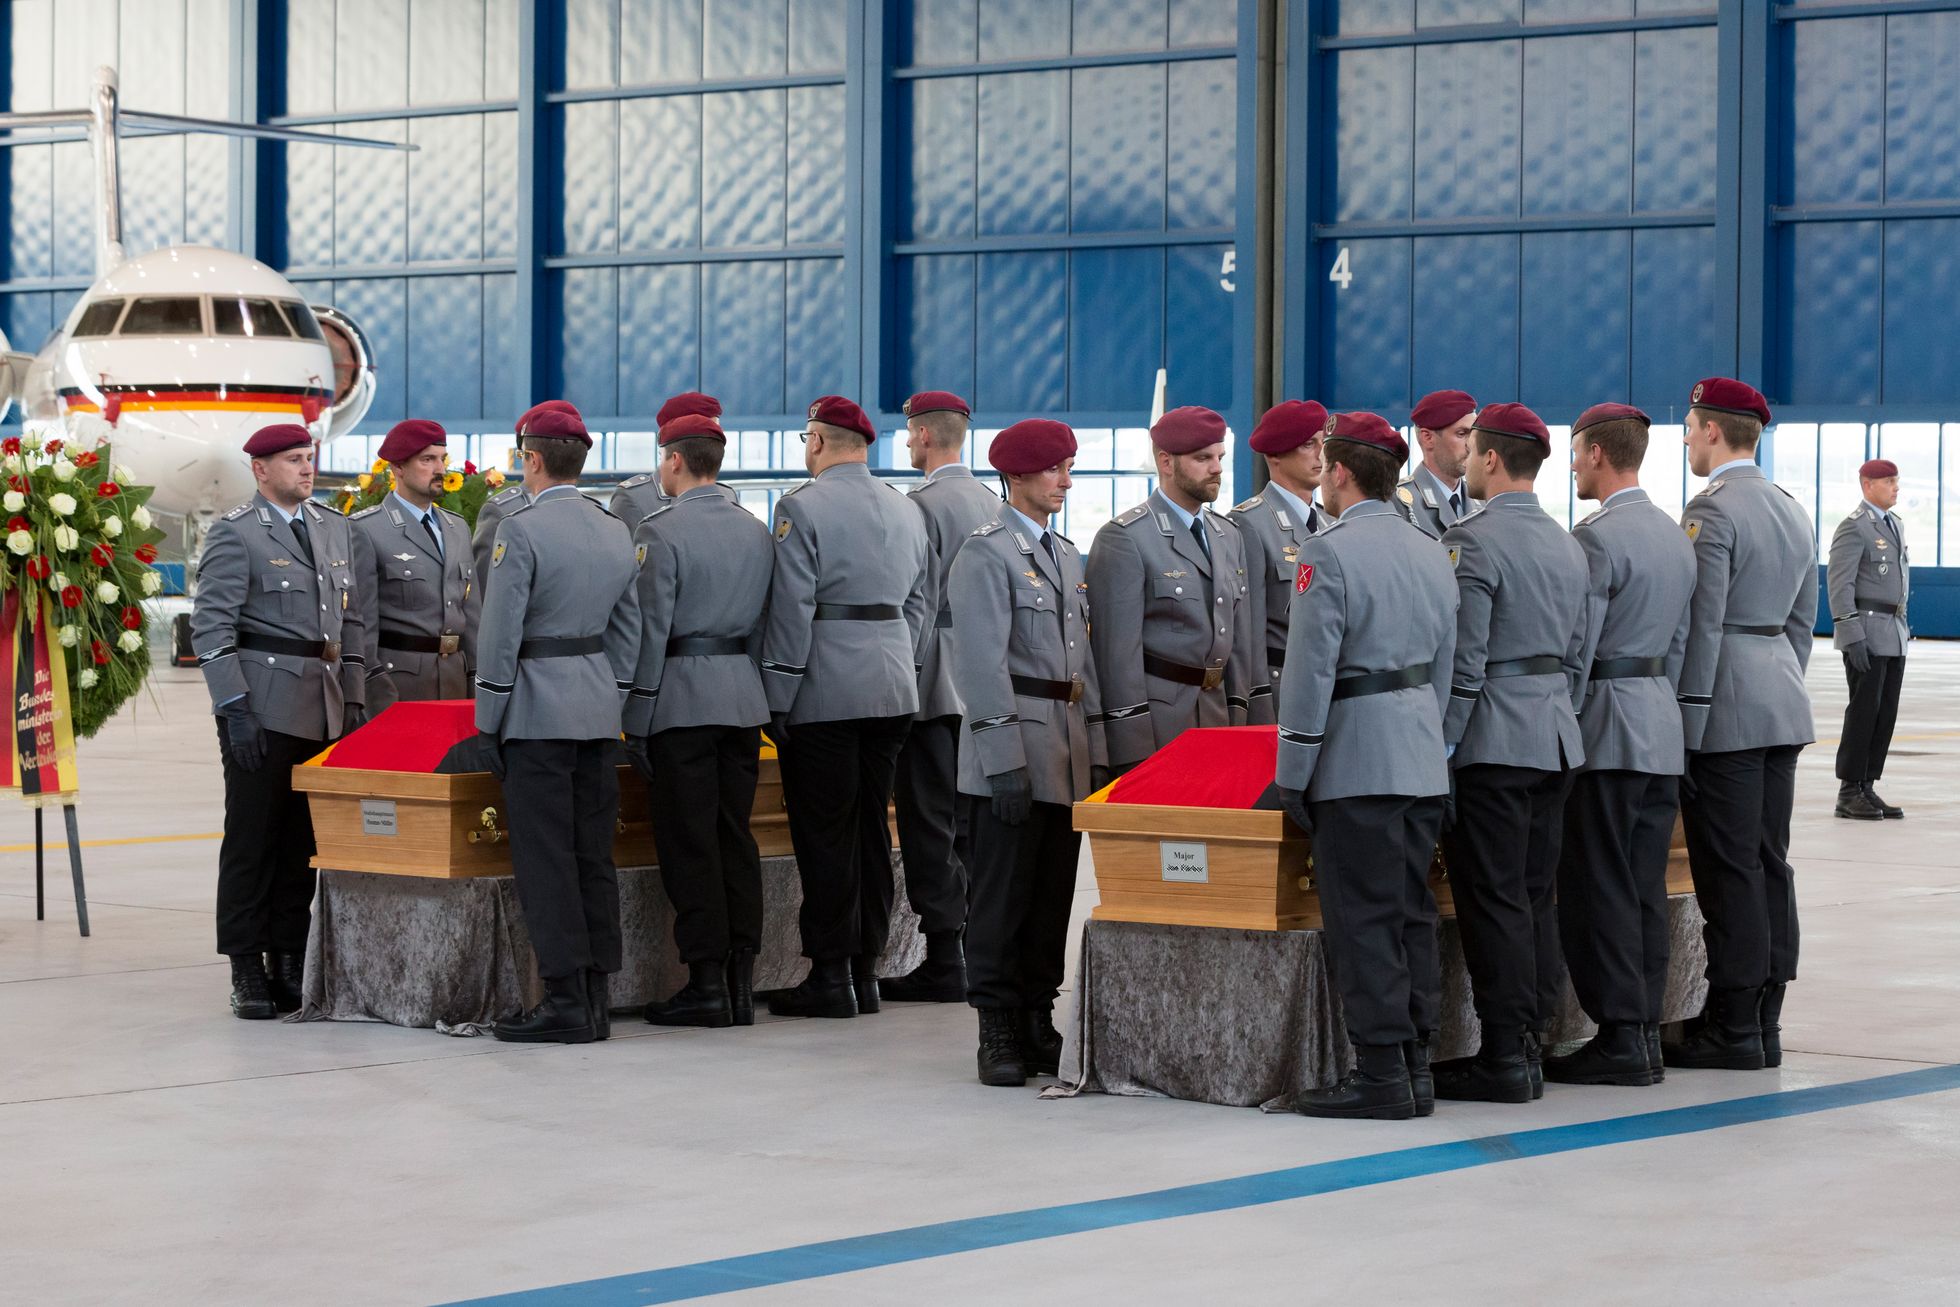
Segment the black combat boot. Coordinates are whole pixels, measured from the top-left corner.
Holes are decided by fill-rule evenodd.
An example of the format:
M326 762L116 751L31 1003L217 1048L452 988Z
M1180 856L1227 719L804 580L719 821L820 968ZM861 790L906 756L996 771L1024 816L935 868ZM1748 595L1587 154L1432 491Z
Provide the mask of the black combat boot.
M1649 1023L1643 1027L1644 1037L1652 1084L1663 1083L1665 1075L1660 1028L1659 1023Z
M755 1022L753 978L754 952L746 949L736 949L730 955L727 967L727 986L733 1023L738 1026L753 1026Z
M1602 1023L1596 1035L1571 1053L1546 1059L1543 1064L1543 1078L1556 1083L1587 1085L1647 1086L1653 1083L1644 1026L1637 1024Z
M724 961L720 960L689 962L690 979L680 990L664 1002L649 1003L645 1012L645 1020L653 1025L724 1028L735 1024Z
M1051 1006L1021 1009L1021 1032L1023 1059L1029 1075L1058 1076L1063 1038L1053 1023Z
M982 1084L998 1087L1016 1087L1025 1085L1028 1073L1022 1050L1020 1012L1015 1009L978 1008L979 1044L977 1054L978 1078Z
M1884 811L1866 795L1863 785L1857 782L1845 782L1840 785L1840 792L1835 806L1834 815L1839 818L1872 821L1881 821L1884 817Z
M578 971L568 976L544 978L545 999L532 1010L499 1020L491 1028L497 1040L508 1042L550 1042L568 1044L592 1043L596 1037L586 992L584 971Z
M1401 1120L1413 1118L1417 1111L1402 1044L1379 1046L1355 1045L1355 1067L1341 1080L1333 1086L1305 1091L1295 1096L1293 1106L1298 1114L1319 1118Z
M232 987L229 1001L234 1015L240 1019L257 1020L273 1019L276 1015L275 1003L269 991L268 979L261 954L231 955Z
M1538 1032L1527 1031L1524 1036L1524 1049L1531 1092L1531 1099L1535 1101L1542 1099L1544 1090L1544 1079L1542 1067L1542 1041Z
M268 981L268 991L278 1014L297 1012L303 1004L304 952L275 951L266 955L266 970Z
M1475 1056L1454 1059L1434 1064L1435 1094L1438 1099L1454 1101L1479 1101L1522 1104L1532 1100L1531 1076L1525 1046L1525 1034L1520 1030L1485 1026L1480 1051Z
M1882 817L1886 819L1903 819L1904 813L1902 808L1889 804L1875 792L1875 781L1867 781L1862 784L1862 792L1869 803L1880 811Z
M1760 1026L1760 989L1753 987L1710 991L1703 1016L1696 1029L1680 1043L1663 1044L1663 1058L1666 1066L1691 1069L1757 1070L1765 1066Z
M1421 1032L1415 1040L1404 1042L1402 1048L1409 1075L1415 1116L1422 1117L1433 1115L1435 1108L1435 1082L1430 1059L1430 1032Z
M809 973L797 987L772 993L767 1001L769 1009L774 1015L837 1018L856 1017L858 1009L848 961L844 959L812 960Z
M966 983L962 944L959 931L931 932L926 935L926 957L916 968L906 975L878 980L877 987L883 999L892 1001L953 1003L966 1001Z
M868 954L859 954L850 959L850 973L855 992L857 1011L861 1014L874 1014L880 1012L880 982L877 976L877 958Z
M585 971L586 992L596 1041L604 1041L610 1038L610 1007L608 975L600 969L592 968Z
M1769 984L1763 989L1759 1005L1759 1018L1760 1038L1763 1050L1763 1067L1768 1068L1780 1067L1782 1059L1782 1051L1780 1039L1780 1017L1785 995L1786 985L1782 983Z

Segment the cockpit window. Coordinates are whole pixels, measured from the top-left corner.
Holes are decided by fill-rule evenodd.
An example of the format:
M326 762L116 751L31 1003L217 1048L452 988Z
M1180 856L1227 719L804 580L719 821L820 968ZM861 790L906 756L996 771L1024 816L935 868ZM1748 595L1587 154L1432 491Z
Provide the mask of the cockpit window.
M103 338L111 335L122 312L125 301L118 298L95 301L85 310L73 334L77 338Z
M204 334L200 299L194 296L177 297L140 298L133 301L122 323L119 335L124 337L151 335L183 336Z
M281 304L298 335L305 339L325 342L324 333L314 313L307 304L297 301L282 301Z
M214 296L212 300L214 334L222 337L291 338L294 334L272 300L229 296Z

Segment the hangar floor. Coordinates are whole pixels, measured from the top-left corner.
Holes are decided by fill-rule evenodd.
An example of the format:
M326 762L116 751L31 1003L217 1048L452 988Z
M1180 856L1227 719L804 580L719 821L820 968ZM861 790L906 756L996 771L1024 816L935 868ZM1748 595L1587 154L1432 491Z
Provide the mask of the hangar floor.
M1535 1108L1453 1105L1413 1123L1330 1123L1159 1100L1092 1098L1054 1102L973 1082L973 1018L961 1008L895 1006L852 1023L767 1020L750 1031L659 1032L632 1021L606 1046L518 1048L373 1025L246 1024L225 1013L226 972L211 952L213 871L221 807L216 750L194 672L160 672L154 695L84 746L82 808L95 937L77 939L62 863L50 864L50 920L33 922L31 820L15 805L0 868L0 1297L18 1303L437 1303L500 1293L538 1304L664 1301L738 1287L759 1303L1410 1300L1443 1292L1453 1301L1941 1302L1960 1299L1952 1214L1960 1205L1960 856L1960 644L1915 646L1887 793L1910 817L1878 826L1832 820L1831 754L1844 695L1838 659L1820 644L1810 677L1822 740L1803 757L1795 839L1805 931L1803 981L1791 989L1780 1073L1676 1072L1656 1089L1552 1088Z

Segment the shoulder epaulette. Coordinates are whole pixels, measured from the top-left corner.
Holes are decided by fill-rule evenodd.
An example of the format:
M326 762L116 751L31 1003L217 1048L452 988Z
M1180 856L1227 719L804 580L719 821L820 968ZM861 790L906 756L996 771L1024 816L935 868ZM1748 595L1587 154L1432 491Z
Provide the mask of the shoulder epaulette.
M1769 483L1795 502L1797 498L1788 490L1776 482Z
M799 493L815 483L813 479L798 484L783 492L779 497L778 502Z
M637 474L622 481L618 486L621 490L638 488L651 482L654 478L654 474L650 472Z
M1715 480L1707 484L1695 497L1697 499L1712 496L1726 484L1726 480Z
M381 512L382 505L378 503L350 514L350 520L359 521Z
M486 503L503 503L514 497L522 497L523 493L521 487L510 487L492 496Z
M1263 504L1263 495L1257 494L1236 505L1230 511L1235 513L1248 510Z
M1588 526L1603 516L1609 510L1605 507L1601 507L1576 523L1574 529L1580 526Z
M248 502L237 506L223 515L223 520L234 521L246 515L251 510L252 504Z
M1146 501L1135 506L1112 519L1114 525L1126 527L1147 518L1150 504Z
M984 537L992 534L1002 529L1003 525L998 519L986 523L971 533L972 537Z

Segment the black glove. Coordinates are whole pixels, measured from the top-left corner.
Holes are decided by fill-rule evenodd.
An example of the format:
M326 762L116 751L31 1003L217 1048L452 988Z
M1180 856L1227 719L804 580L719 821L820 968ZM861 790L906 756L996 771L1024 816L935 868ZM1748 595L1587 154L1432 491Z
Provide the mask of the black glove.
M1264 790L1253 805L1255 809L1282 811L1306 836L1311 837L1314 829L1312 819L1307 807L1304 791L1289 789L1274 782Z
M1092 764L1090 771L1090 782L1091 792L1099 792L1110 784L1113 778L1110 768L1106 765Z
M628 735L623 742L624 753L631 764L644 780L651 783L654 775L654 768L650 756L650 741L648 737Z
M1871 662L1871 655L1868 641L1861 641L1845 648L1844 655L1847 667L1856 673L1863 674L1870 670Z
M992 791L991 806L995 817L1005 825L1015 827L1023 825L1031 815L1032 803L1032 790L1030 773L1025 766L1003 773L989 776L988 780Z
M222 706L219 711L224 720L226 735L234 764L245 772L255 772L265 763L267 748L266 732L243 698L238 698Z
M491 774L501 782L506 778L507 770L499 738L495 733L479 731L476 737L483 760Z
M779 751L785 746L789 737L788 713L771 713L767 733L771 741Z
M368 721L365 706L360 704L343 704L342 737L352 733Z

